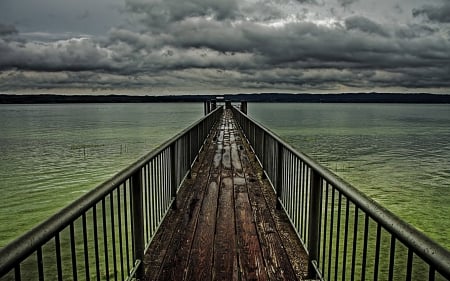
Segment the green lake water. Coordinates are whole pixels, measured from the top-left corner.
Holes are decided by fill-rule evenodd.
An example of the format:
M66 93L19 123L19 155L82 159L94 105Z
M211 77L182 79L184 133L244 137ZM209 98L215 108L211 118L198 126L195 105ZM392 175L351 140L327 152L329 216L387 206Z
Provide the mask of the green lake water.
M0 247L10 241L107 179L200 118L203 112L203 104L70 104L48 105L0 105ZM278 134L296 148L308 154L371 197L446 247L450 247L450 105L364 104L264 104L256 103L248 105L249 114Z
M197 120L203 115L203 104L178 104L65 104L43 105L0 105L0 247L31 228L74 200L123 169Z
M248 104L248 111L251 116L272 130L297 149L309 155L406 221L420 230L450 250L450 105L369 104Z

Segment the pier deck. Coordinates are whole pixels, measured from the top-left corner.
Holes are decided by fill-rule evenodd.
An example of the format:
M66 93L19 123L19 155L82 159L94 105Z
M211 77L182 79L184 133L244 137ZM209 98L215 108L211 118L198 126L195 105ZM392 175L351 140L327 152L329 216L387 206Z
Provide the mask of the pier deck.
M171 210L156 234L150 246L144 261L147 280L303 280L306 274L308 259L302 246L284 213L275 208L276 199L273 189L262 176L262 170L232 116L231 111L226 110L221 120L208 139L193 168L191 178L185 181L178 194L176 209Z

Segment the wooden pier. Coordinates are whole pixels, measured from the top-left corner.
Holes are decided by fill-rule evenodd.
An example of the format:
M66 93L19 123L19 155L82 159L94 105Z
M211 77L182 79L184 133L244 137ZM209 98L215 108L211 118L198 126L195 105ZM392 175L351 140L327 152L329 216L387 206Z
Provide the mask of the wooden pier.
M303 280L307 274L308 258L300 242L284 212L276 209L276 197L273 189L263 177L262 170L244 137L233 118L230 110L226 110L219 123L209 137L192 170L191 176L182 186L177 196L176 207L169 212L150 245L145 258L145 273L147 280Z

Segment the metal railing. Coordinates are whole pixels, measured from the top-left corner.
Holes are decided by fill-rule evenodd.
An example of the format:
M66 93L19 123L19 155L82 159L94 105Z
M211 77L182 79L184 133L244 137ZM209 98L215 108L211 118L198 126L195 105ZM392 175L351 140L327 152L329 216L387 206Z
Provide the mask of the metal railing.
M309 255L309 278L325 280L450 280L450 252L366 196L331 172L302 153L298 152L273 133L237 109L233 108L234 116L243 130L268 178L277 193L277 207L284 209Z
M142 279L144 274L143 259L145 251L169 209L176 206L176 192L187 175L211 129L221 116L224 109L218 108L191 126L127 168L108 181L89 192L44 222L0 250L0 280L98 280L121 280Z

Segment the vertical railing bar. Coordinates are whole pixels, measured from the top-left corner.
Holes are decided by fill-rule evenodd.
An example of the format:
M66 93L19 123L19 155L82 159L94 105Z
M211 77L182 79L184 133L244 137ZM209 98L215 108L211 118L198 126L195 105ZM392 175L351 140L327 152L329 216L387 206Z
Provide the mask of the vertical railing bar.
M173 209L177 209L177 203L176 199L177 195L177 184L176 173L178 172L176 168L177 168L176 163L176 153L175 155L176 149L175 142L171 145L170 150L170 160L171 180L171 184L170 182L171 190L171 196L174 201L172 205Z
M60 232L57 232L55 236L55 245L56 259L57 271L57 275L58 281L62 281L63 280L62 267L61 249L60 238Z
M411 281L412 277L412 273L413 257L413 252L411 248L408 248L407 263L406 273L406 277L405 280L407 281Z
M120 268L122 280L124 280L124 274L123 249L122 222L121 197L120 192L121 194L120 186L124 187L124 183L123 183L119 185L119 186L117 194L117 204L118 222L119 242L119 251L120 263L121 267Z
M163 167L162 164L162 154L159 154L157 158L158 160L159 173L158 174L158 179L160 194L160 206L158 218L158 225L160 224L162 216L163 216L164 212L164 204L163 206L164 198L164 192L162 178Z
M263 169L265 170L267 169L266 165L267 167L267 158L266 154L267 156L266 149L266 133L267 132L263 131L263 136L262 134L263 141L262 139L263 145L263 153L261 161L262 161Z
M284 150L282 153L282 163L281 167L283 167L281 174L281 182L282 182L281 186L283 187L283 191L280 197L281 202L282 202L288 216L292 221L292 214L290 208L290 200L288 200L290 190L289 189L290 180L287 176L289 168L288 164L289 162L289 156Z
M359 210L358 206L355 205L354 222L353 236L352 253L351 275L351 281L354 281L355 276L356 262L356 254L358 230Z
M294 209L294 205L296 196L294 196L294 172L293 167L294 169L293 162L293 154L288 151L285 152L289 155L288 161L287 159L288 163L289 170L287 170L287 178L288 176L290 180L289 185L289 195L290 207L290 211L292 215L292 221L294 222L296 218L296 215Z
M144 196L143 194L144 200L144 213L145 225L144 225L146 241L149 241L150 237L150 232L152 232L149 228L149 217L148 213L149 201L149 193L150 193L148 189L149 183L149 177L148 164L147 162L144 166L144 184L143 188Z
M15 281L21 281L21 274L20 263L16 265L14 269L15 279Z
M171 192L171 176L170 165L171 167L170 158L170 149L166 149L165 163L166 179L166 190L167 188L166 197L167 203L169 204L172 200L170 190ZM189 179L191 176L191 166L189 166L193 163L191 161L188 166L189 172ZM173 206L168 205L166 211ZM176 192L177 194L178 192L178 188ZM188 146L188 150L190 149ZM179 186L180 185L176 186L179 187Z
M99 254L98 235L98 228L97 213L97 209L95 204L92 208L93 213L93 217L94 237L94 249L95 255L96 273L97 281L100 281L100 267Z
M329 190L329 186L327 182L325 185L325 196L324 213L325 211L324 217L324 221L323 240L323 248L322 254L323 258L322 267L322 274L326 273L325 272L326 256L327 234L328 216L328 206ZM323 186L323 182L322 180L322 184Z
M299 183L299 179L298 164L299 159L293 155L293 172L292 177L294 178L293 181L294 182L293 187L294 194L293 199L294 211L295 217L293 222L296 230L300 229L300 213L299 208L303 203L300 198L301 194Z
M85 272L85 276L86 280L90 280L90 273L89 254L88 238L87 231L87 226L86 213L83 213L82 215L83 241L84 253Z
M132 269L134 269L134 266L136 261L134 253L136 252L135 247L135 231L134 227L135 223L134 210L134 206L135 202L133 200L133 177L130 177L130 199L129 203L130 223L130 241L131 251L132 255L130 255ZM140 178L139 181L141 180Z
M308 221L310 225L309 227L308 242L309 257L310 259L308 272L310 278L315 278L316 275L315 268L312 263L313 261L317 262L319 254L319 250L318 243L320 239L319 234L319 227L321 219L319 216L320 210L319 210L322 191L321 188L321 184L322 180L319 174L315 171L311 170L312 175L311 178L311 195L309 204L310 210L310 216Z
M344 235L344 247L343 252L342 271L342 276L341 280L346 280L346 276L347 266L346 267L347 260L348 240L348 233L350 210L350 203L348 198L346 198L345 215Z
M381 224L377 223L376 243L375 253L374 270L374 281L376 281L378 280L379 262L381 238Z
M338 199L338 210L337 219L336 236L336 240L335 263L335 271L334 275L335 277L335 281L339 280L338 279L339 261L340 237L340 232L341 216L342 194L343 193L339 192Z
M170 150L166 150L165 155L165 168L164 168L166 172L165 176L166 188L166 212L169 208L173 207L169 205L172 200L171 191L171 176L170 165L171 167L170 158ZM187 168L189 171L188 177L191 177L191 166L190 166L192 162L188 159L189 163L187 163ZM189 151L190 149L190 145L186 150ZM178 191L178 188L176 192L177 195ZM180 185L177 185L177 189L179 186Z
M142 169L138 169L138 170L132 177L132 198L133 230L134 253L135 261L141 261L141 263L136 270L136 274L135 278L138 280L142 280L144 277L144 269L142 263L144 259L144 251L145 247L144 242L143 224L142 209Z
M296 156L295 159L295 171L294 171L296 178L295 186L296 194L296 206L295 210L296 216L296 222L295 220L297 230L300 229L301 225L301 214L300 210L302 205L305 204L301 200L301 184L300 186L301 180L301 176L299 172L300 158L299 160ZM320 244L320 240L319 238L319 242ZM320 234L320 229L319 232Z
M307 185L305 185L304 203L305 202L306 203L309 197L309 193L310 187L309 189L308 183L310 186L310 177L311 173L310 172L306 172L305 175ZM303 204L305 205L304 208L305 221L308 219L309 215L308 207L307 204ZM308 223L305 223L304 226L303 233L303 237L307 237L308 225ZM312 170L312 168L308 168L311 170Z
M126 226L125 231L125 244L126 250L127 272L130 272L130 255L129 238L129 234L128 236L129 231L128 226L129 228L128 215L128 209L131 203L127 204L128 199L127 194L127 181L128 183L128 188L130 188L130 182L128 179L124 184L124 225Z
M153 202L152 207L152 219L153 223L152 227L152 231L153 233L156 229L157 225L157 221L156 217L158 205L157 203L158 199L158 195L156 179L156 160L154 157L151 162L152 164L152 188L153 192L152 201Z
M283 190L282 189L282 176L283 166L282 168L283 162L283 147L281 143L278 143L277 150L277 157L278 157L277 161L276 186L276 198L277 196L276 207L279 211L280 210L282 209L281 198Z
M159 164L159 159L158 155L155 159L155 167L156 171L154 175L155 177L156 197L157 202L156 207L157 205L155 216L156 219L155 230L159 224L159 217L160 211L162 207L161 200L161 191L159 174L161 168Z
M292 207L291 184L291 178L289 177L290 163L290 156L288 152L284 150L283 155L283 159L284 158L283 162L282 167L284 167L283 172L283 176L282 181L285 181L282 185L286 191L283 195L283 202L285 202L287 209L289 213L288 214L292 221L293 217Z
M117 281L117 271L118 273L117 266L117 259L116 240L115 226L115 222L114 215L115 217L114 206L114 192L113 190L110 194L110 206L111 214L110 218L111 226L111 235L113 262L113 267L114 273L113 271L114 276L114 280Z
M336 187L332 186L331 199L331 206L330 217L331 215L330 222L329 242L328 257L328 268L327 272L331 275L332 254L333 242L333 238L334 218L334 210L335 192L335 188Z
M37 251L36 252L37 256L37 260L38 274L39 281L43 281L45 280L44 275L43 260L42 247L38 247Z
M78 280L77 271L76 249L75 244L75 237L74 224L72 221L70 224L70 243L71 251L72 267L73 279L74 281Z
M319 268L320 263L323 263L322 259L325 258L321 255L321 251L320 250L322 246L322 239L321 239L323 220L323 180L320 181L321 189L321 195L320 193L321 199L319 203L319 219L320 217L319 226L319 237L318 246L319 252L318 250L317 267Z
M170 151L166 150L164 150L162 156L162 175L163 197L163 215L167 212L167 207L171 207L173 206L168 206L171 200L172 196L171 192L172 192L171 188L172 188L171 184L170 167L166 164L170 164ZM187 169L187 158L185 157L185 153L184 149L182 155L183 159L183 163L182 165L184 171L186 167ZM175 188L175 194L177 193L178 187L178 183ZM181 141L184 143L185 141L186 140Z
M105 266L105 270L106 280L109 281L109 260L108 241L107 228L106 209L106 205L105 198L104 198L101 200L102 204L102 216L103 236L104 256Z
M306 183L305 181L307 172L306 169L306 165L302 160L301 162L301 202L303 203L300 208L301 220L301 226L299 230L299 234L305 238L304 233L304 231L306 227L307 220L306 215L304 210L306 205L305 202L306 202L305 191L306 187Z
M148 224L147 228L148 228L151 234L150 236L153 236L154 232L154 226L153 228L154 222L153 214L154 202L154 195L153 174L153 167L152 160L154 159L150 159L146 165L147 165L148 173L148 187L147 185L148 191L148 195L147 193L148 199L148 206L146 212L147 212L148 220Z
M365 219L364 232L363 251L363 256L362 265L361 270L362 268L361 276L361 280L365 280L366 271L367 263L367 255L368 241L369 223L369 217L367 213L365 213Z
M395 247L396 243L395 242L396 240L394 236L392 235L391 234L390 252L389 267L389 271L388 280L391 281L393 280L394 269L395 257Z
M435 279L435 270L433 266L431 264L429 267L429 273L428 277L429 275L428 280L430 281L434 281Z
M193 162L192 146L192 142L191 135L192 130L191 130L186 134L188 134L187 139L188 144L187 147L188 148L187 150L189 162L189 168L191 171L191 166Z

